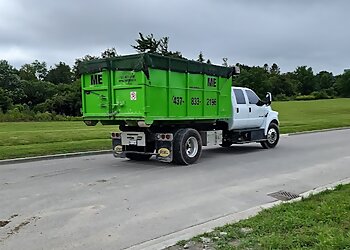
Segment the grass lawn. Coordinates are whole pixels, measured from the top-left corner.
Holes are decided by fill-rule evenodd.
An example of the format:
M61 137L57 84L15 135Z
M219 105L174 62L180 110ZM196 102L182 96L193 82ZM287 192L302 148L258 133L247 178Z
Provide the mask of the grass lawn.
M112 130L116 130L116 126L106 126L98 125L94 127L89 127L79 120L72 122L6 122L0 123L0 159L15 158L22 157L61 153L105 149L111 148L110 133ZM342 99L307 101L275 102L272 105L275 110L279 111L279 115L281 124L281 132L285 133L337 127L350 126L350 98L348 99Z
M282 133L287 133L313 130L331 128L350 126L350 98L341 98L339 99L304 101L274 102L272 104L272 108L279 112L280 125Z
M282 204L271 209L264 210L254 217L241 221L237 223L217 228L212 232L198 236L187 242L183 241L174 246L168 250L183 249L186 243L189 249L202 249L205 243L208 249L315 249L350 249L350 185L339 186L333 191L327 191L303 200L300 202Z
M27 156L32 156L81 151L105 149L111 149L110 131L116 130L116 126L106 126L98 125L94 127L88 127L81 121L75 121L69 122L63 121L65 122L8 122L0 123L0 159L15 158Z

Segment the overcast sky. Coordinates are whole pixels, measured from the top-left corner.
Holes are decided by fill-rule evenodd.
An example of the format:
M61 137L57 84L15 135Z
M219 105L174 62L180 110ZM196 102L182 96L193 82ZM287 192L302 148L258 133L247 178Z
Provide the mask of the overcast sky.
M98 55L107 48L115 47L120 55L135 53L129 44L134 44L139 32L146 34L152 33L158 38L165 36L170 36L170 49L180 51L185 57L193 59L197 58L199 51L203 51L205 58L221 65L223 56L229 58L230 65L238 62L250 65L259 65L277 63L283 71L293 71L297 65L305 65L312 66L315 72L326 70L339 74L343 72L344 68L350 68L350 0L344 0L186 0L95 0L0 0L0 59L6 59L17 68L24 63L29 63L37 59L51 65L63 61L72 65L75 59L87 54Z

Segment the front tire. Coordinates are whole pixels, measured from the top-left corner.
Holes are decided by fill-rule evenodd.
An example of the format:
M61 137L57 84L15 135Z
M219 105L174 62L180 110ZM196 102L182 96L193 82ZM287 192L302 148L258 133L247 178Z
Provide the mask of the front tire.
M180 165L187 165L195 163L201 155L202 149L202 142L201 137L197 130L188 128L189 129L182 129L178 130L175 134L173 148L173 161Z
M278 125L274 123L271 123L269 126L266 137L266 141L262 141L261 144L263 148L267 149L276 147L277 143L278 144L280 136L279 129Z

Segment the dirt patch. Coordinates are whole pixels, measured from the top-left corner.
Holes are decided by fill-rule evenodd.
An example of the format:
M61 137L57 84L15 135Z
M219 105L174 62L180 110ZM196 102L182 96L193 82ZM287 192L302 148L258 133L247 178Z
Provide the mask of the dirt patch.
M22 222L18 225L12 229L7 233L7 237L5 239L11 236L12 235L17 234L20 230L31 222L40 219L40 217L32 217ZM18 215L14 215L15 217Z
M7 221L0 221L0 228L5 226L9 223L11 222L9 221L5 220Z
M18 233L19 230L26 225L30 223L30 221L25 221L21 223L12 230L11 230L10 234Z
M183 250L185 249L190 250L213 250L215 249L212 243L207 243L192 241L190 241L184 244L176 245L167 248L164 250Z
M10 216L10 219L12 219L18 216L18 214L13 214L15 215Z

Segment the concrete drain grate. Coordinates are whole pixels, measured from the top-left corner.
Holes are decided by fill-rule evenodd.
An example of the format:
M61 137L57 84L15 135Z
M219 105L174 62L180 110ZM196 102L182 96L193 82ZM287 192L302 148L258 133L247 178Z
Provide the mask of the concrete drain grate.
M294 199L300 197L298 194L295 194L287 191L281 190L280 191L268 194L268 196L270 196L274 198L279 200L286 201Z

